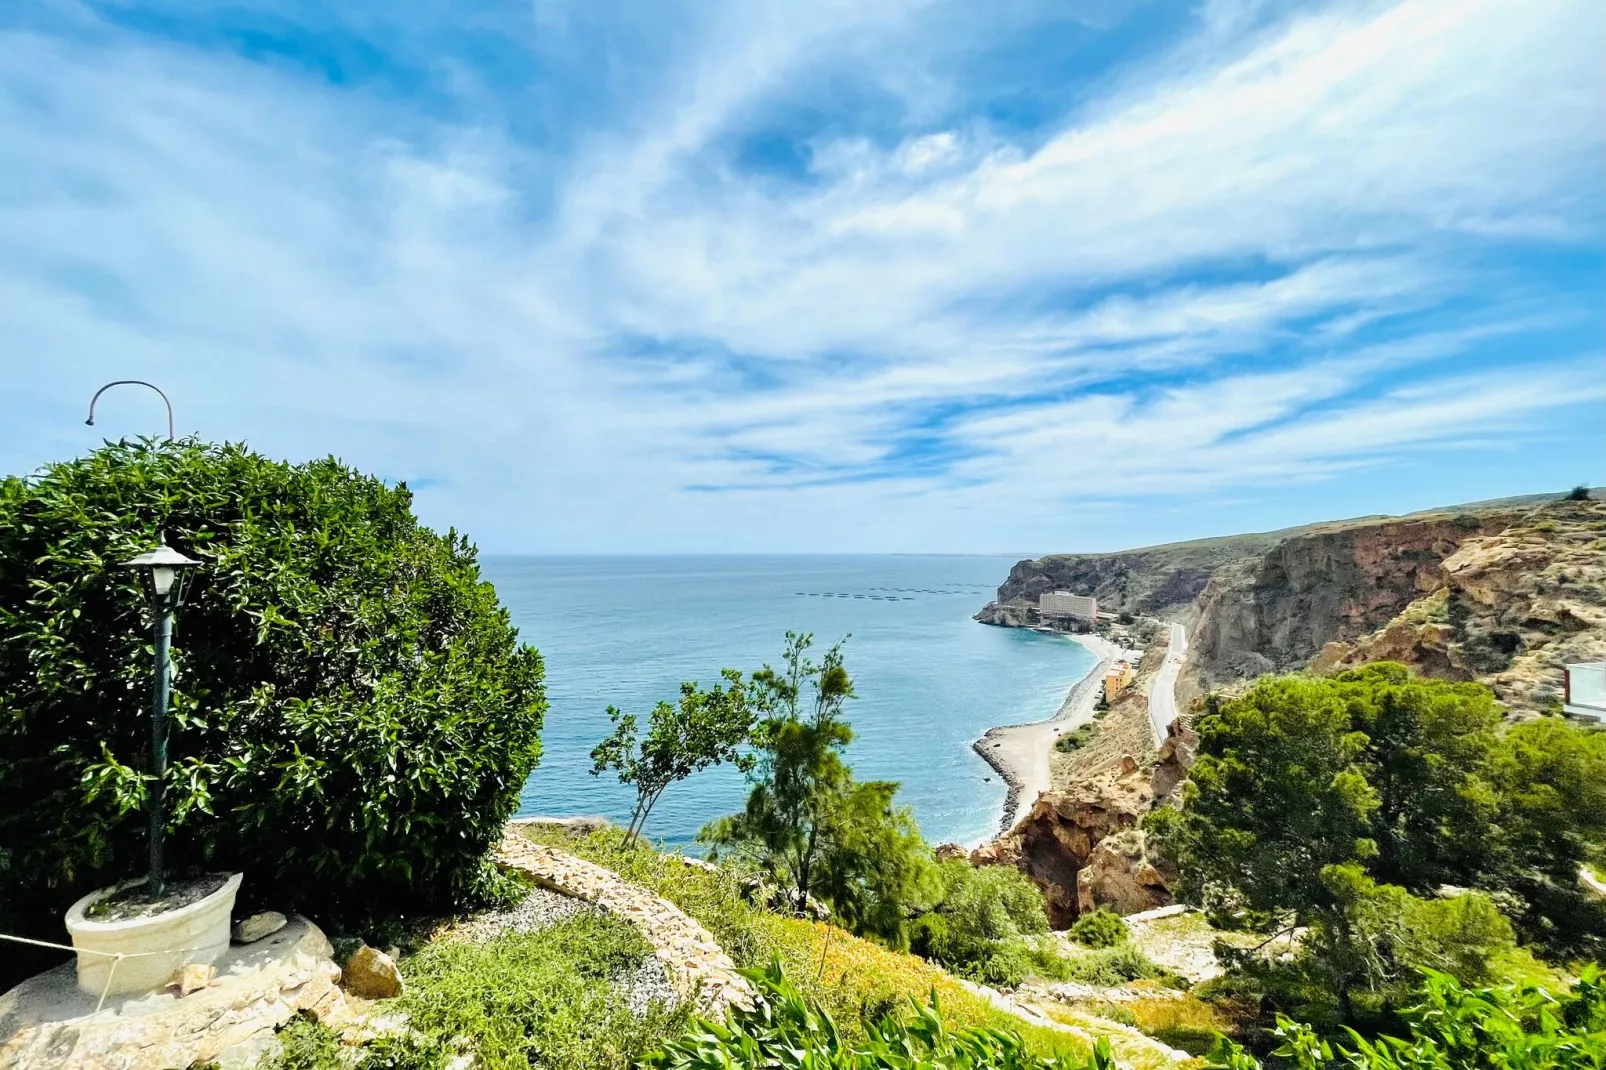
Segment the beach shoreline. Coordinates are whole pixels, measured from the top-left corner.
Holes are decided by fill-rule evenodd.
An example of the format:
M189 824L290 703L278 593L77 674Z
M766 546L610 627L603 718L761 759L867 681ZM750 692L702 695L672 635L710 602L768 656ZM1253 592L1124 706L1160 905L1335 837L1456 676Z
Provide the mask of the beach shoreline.
M1049 757L1055 741L1060 735L1091 721L1107 670L1124 651L1119 645L1093 634L1069 634L1069 638L1087 648L1097 659L1088 673L1070 688L1057 711L1048 718L1030 723L993 727L972 743L972 748L1006 783L1006 792L1001 823L998 831L982 842L988 842L1009 831L1050 784Z

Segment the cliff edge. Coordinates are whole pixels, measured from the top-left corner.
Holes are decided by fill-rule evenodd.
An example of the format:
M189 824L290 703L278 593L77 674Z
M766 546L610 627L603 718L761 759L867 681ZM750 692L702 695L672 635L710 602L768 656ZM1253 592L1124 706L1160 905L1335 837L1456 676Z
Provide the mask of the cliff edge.
M1485 681L1519 715L1554 704L1562 689L1562 664L1606 656L1606 604L1600 568L1606 544L1606 502L1564 500L1562 495L1535 495L1454 506L1398 517L1377 516L1106 554L1056 555L1018 562L977 620L1007 626L1034 624L1036 597L1049 590L1066 590L1098 597L1101 610L1141 614L1186 622L1193 635L1177 698L1181 707L1210 689L1232 691L1261 674L1311 668L1323 671L1383 658L1405 660L1426 674Z

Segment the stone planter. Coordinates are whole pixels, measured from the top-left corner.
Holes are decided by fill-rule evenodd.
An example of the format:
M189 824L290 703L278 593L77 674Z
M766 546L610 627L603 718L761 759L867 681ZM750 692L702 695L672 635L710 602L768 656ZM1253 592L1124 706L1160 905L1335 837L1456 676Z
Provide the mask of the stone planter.
M101 921L86 916L95 902L116 892L125 885L95 891L74 903L64 918L74 946L81 951L77 958L78 987L97 996L103 991L113 995L149 992L169 984L177 968L190 963L213 964L229 947L231 914L243 874L231 874L221 888L197 901L153 916ZM88 950L129 956L118 961L106 954L84 954Z

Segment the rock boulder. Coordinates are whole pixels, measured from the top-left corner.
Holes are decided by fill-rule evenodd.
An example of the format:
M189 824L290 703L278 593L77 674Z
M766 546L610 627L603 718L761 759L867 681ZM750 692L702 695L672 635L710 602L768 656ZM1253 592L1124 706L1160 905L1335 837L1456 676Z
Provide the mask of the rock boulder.
M1085 913L1103 907L1123 916L1171 905L1173 900L1165 877L1145 853L1145 834L1141 829L1129 828L1106 837L1096 845L1077 877L1078 912Z
M391 955L366 945L359 947L346 962L341 985L352 995L369 1000L390 998L402 994L404 983L395 959Z

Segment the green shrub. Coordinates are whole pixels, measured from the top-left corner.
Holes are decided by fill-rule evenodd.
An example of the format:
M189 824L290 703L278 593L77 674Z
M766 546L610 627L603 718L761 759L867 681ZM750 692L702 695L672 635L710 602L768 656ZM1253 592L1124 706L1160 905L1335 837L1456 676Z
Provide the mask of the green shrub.
M762 997L753 1011L735 1011L726 1024L701 1021L650 1059L647 1065L664 1070L763 1070L790 1068L814 1070L914 1070L928 1067L950 1070L1113 1070L1116 1065L1108 1040L1100 1038L1087 1062L1050 1058L1030 1050L1017 1031L990 1028L950 1029L936 997L903 1013L890 1013L875 1022L863 1042L848 1040L829 1013L792 987L777 962L765 971L748 971Z
M1606 989L1592 965L1567 994L1560 999L1540 987L1525 984L1476 989L1463 987L1449 975L1427 971L1422 1002L1402 1013L1407 1036L1366 1039L1351 1030L1348 1045L1330 1043L1305 1026L1279 1016L1275 1036L1282 1043L1271 1053L1296 1070L1320 1070L1339 1061L1353 1070L1553 1070L1606 1066ZM1260 1064L1235 1043L1222 1040L1207 1065L1218 1070L1259 1070Z
M1030 879L1011 866L972 867L967 860L957 859L940 864L939 870L943 885L942 897L934 911L916 918L910 945L917 953L973 979L987 984L1013 986L1037 970L1038 959L1024 937L1047 932L1048 924L1042 893Z
M0 798L0 918L11 931L48 927L72 895L142 869L150 681L149 628L134 578L115 564L149 548L163 529L174 547L204 561L176 625L168 794L172 817L168 851L173 867L242 868L247 897L270 890L275 902L303 907L395 910L406 904L439 904L486 888L483 862L538 758L544 701L540 655L521 645L490 585L480 580L474 547L454 532L438 536L413 517L410 491L358 474L331 459L290 466L237 447L185 442L112 443L82 458L0 482Z
M1107 948L1125 942L1130 935L1127 926L1119 916L1103 907L1081 916L1069 929L1069 936L1078 943L1091 948Z
M1076 751L1087 745L1092 739L1094 732L1094 727L1090 724L1083 724L1075 729L1059 736L1055 743L1056 749L1061 752L1068 753Z
M683 1032L689 1015L652 1002L633 1012L619 983L652 957L650 947L630 923L605 915L589 913L532 932L503 934L482 942L449 937L430 944L401 963L408 987L402 996L386 1005L388 1011L406 1015L410 1031L403 1035L374 1041L363 1049L363 1070L444 1070L455 1056L472 1051L476 1066L501 1068L554 1067L579 1070L634 1067L665 1039ZM303 1022L280 1033L285 1048L267 1070L345 1070L352 1062L341 1058L341 1045L322 1027Z
M1131 943L1123 943L1113 947L1093 949L1083 953L1067 957L1063 979L1100 987L1115 987L1139 980L1168 980L1170 975Z

